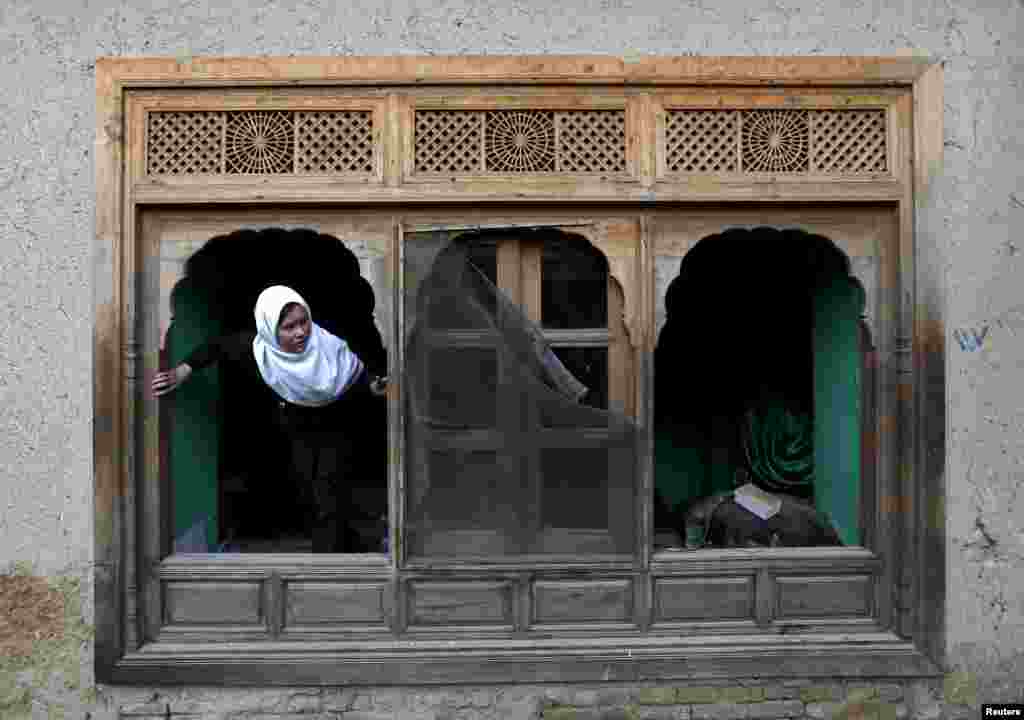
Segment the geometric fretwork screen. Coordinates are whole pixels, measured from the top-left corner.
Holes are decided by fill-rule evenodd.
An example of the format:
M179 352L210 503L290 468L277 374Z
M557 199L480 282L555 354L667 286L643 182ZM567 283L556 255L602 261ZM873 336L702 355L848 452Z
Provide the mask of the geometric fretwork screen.
M147 116L146 165L148 175L244 174L249 175L372 175L375 169L373 113L366 110L322 111L249 110L243 111L150 111ZM885 109L690 109L666 111L664 155L666 171L673 174L760 173L864 174L889 172ZM627 174L625 110L416 110L414 134L414 167L417 174L435 175L574 174L620 176Z
M414 166L417 173L443 175L549 173L619 175L627 173L625 127L625 112L621 110L550 111L544 110L419 110L415 112Z
M371 111L152 111L148 113L146 138L147 175L245 174L350 174L367 175L374 173L373 121Z
M666 114L664 157L668 173L819 173L830 174L883 173L888 172L886 110L824 110L670 110Z

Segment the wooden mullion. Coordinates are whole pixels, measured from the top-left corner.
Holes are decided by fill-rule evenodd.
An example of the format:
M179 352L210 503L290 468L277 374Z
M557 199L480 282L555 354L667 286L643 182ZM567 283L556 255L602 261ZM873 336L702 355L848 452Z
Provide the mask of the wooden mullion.
M138 388L148 376L145 359L153 353L139 351L159 348L159 321L153 322L153 313L147 313L142 309L158 306L159 288L159 258L162 229L161 223L147 214L140 225L141 241L132 245L139 248L139 254L132 252L127 263L132 271L129 275L137 284L130 304L136 314L127 325L125 341L129 404L129 417L142 416L141 426L130 424L126 446L139 523L135 528L136 586L138 592L137 639L142 645L156 638L163 620L161 583L155 570L162 559L162 551L168 544L167 539L161 537L161 531L169 522L162 514L161 501L164 492L159 474L159 401L145 388Z
M403 135L407 118L410 114L406 99L395 93L388 93L385 111L376 106L371 118L374 125L374 138L381 138L380 142L375 143L374 154L376 167L380 176L388 187L396 187L401 183L403 176L411 174L412 167L403 168L403 161L412 156L412 142L411 137L407 151L403 143L405 139Z
M610 276L607 281L609 342L608 349L608 397L609 411L614 415L624 415L628 418L633 418L631 357L631 349L623 318L625 299L622 292L631 292L631 288L620 288L617 280ZM628 488L628 495L620 485L625 477L635 472L635 463L629 461L633 455L632 449L611 448L609 452L609 479L607 488L609 515L609 529L615 538L624 535L630 527L635 531L633 520L634 513L628 511L620 514L613 512L614 508L634 508L636 501L635 481ZM618 516L627 518L617 530L615 520Z
M941 631L948 616L946 591L949 575L944 571L950 525L946 509L952 476L946 472L950 438L945 424L949 367L945 336L948 320L946 295L949 291L946 282L941 247L929 232L922 232L911 244L916 250L915 265L907 270L917 278L912 287L916 300L913 320L915 383L912 390L916 399L911 408L911 416L915 423L915 470L911 480L916 495L912 498L918 552L914 568L918 587L914 602L919 611L915 639L934 660L940 660L944 653L945 634ZM904 157L899 167L912 167L913 184L908 193L907 202L914 205L914 216L919 223L932 196L927 189L941 169L944 142L943 121L943 70L941 64L934 64L914 82L912 106L900 108L912 121L899 123L903 147L914 147L912 156ZM916 232L911 225L905 232Z
M634 405L632 396L631 349L629 340L623 320L624 299L617 283L613 278L609 277L607 282L609 335L608 382L609 411L634 416Z
M513 238L501 238L496 242L497 268L497 286L507 297L511 302L522 305L522 292L521 249L519 241Z
M404 342L406 332L405 321L405 307L404 250L405 236L402 223L395 223L390 246L389 270L392 278L392 314L393 318L388 356L390 381L387 395L388 409L389 456L388 471L388 533L390 569L395 580L392 590L394 594L391 610L390 621L396 633L402 629L402 608L399 595L401 586L399 569L404 565L405 555L404 537L406 498L406 469L408 465L406 435L406 413L408 402L403 380L407 372Z
M515 370L505 366L509 358L498 355L498 388L496 414L498 430L508 437L517 437L522 433L523 417L523 398L518 388L510 384ZM511 237L502 237L496 241L497 286L510 302L520 305L522 301L521 245L518 239ZM515 481L516 486L522 486L524 469L518 456L504 457L500 449L497 456L499 466L509 468L512 477L503 480ZM518 527L522 528L526 520L520 503L516 511ZM503 316L499 305L499 332L503 331L509 319ZM522 534L517 532L521 539Z
M543 511L543 468L540 451L531 446L530 452L522 458L522 484L523 496L531 500L526 510L524 522L520 523L524 548L533 548L541 536ZM527 318L538 326L542 325L542 276L543 242L535 240L520 240L519 244L520 250L520 279L521 305ZM531 434L538 432L541 428L541 421L537 405L528 394L522 394L523 427L525 432Z
M520 247L520 289L521 295L519 301L528 319L539 326L542 322L542 264L543 242L535 240L523 240L518 242Z
M637 440L637 477L638 495L635 507L636 521L635 535L638 546L636 552L640 567L645 570L649 569L653 546L654 444L654 387L653 378L654 368L656 300L654 242L655 223L652 214L640 217L639 257L640 279L639 296L643 331L634 349L634 377L633 384L637 406L636 421L649 432L639 432ZM644 582L647 592L640 599L645 603L639 616L643 622L651 622L653 613L650 582Z

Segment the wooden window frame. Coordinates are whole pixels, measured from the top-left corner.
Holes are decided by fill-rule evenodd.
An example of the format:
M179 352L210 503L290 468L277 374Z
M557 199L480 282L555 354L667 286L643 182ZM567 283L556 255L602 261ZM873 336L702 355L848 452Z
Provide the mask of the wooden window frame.
M942 71L939 65L917 58L618 58L606 56L434 57L98 59L97 88L94 388L96 674L105 683L295 684L592 681L744 676L922 676L938 674L942 662L944 583L943 443L945 422L942 275L937 249L922 228L931 179L941 168ZM609 258L612 270L629 275L625 321L638 338L638 411L648 414L654 305L652 227L657 211L703 203L726 207L755 202L799 206L833 203L889 206L897 221L898 287L888 288L883 391L895 401L877 418L891 480L875 511L892 529L881 557L859 548L700 552L677 560L654 554L644 542L633 563L479 564L415 568L398 565L402 554L358 556L164 557L159 540L160 497L136 473L140 367L154 360L140 339L143 219L149 209L250 206L373 207L394 213L396 225L433 213L455 215L476 204L494 214L550 207L588 216L598 202L640 219L641 234L634 253ZM151 109L290 109L297 107L369 109L375 116L375 172L357 177L147 177L144 116ZM880 107L888 109L888 169L884 177L668 175L660 155L665 108L712 107ZM411 173L411 117L416 107L437 107L447 95L465 107L624 107L628 177L474 176L431 178ZM875 577L866 612L854 618L774 624L783 588L797 604L832 584L854 586ZM299 641L282 638L284 602L291 591L320 606L347 602L378 614L351 632L312 629ZM168 596L187 603L221 590L257 620L162 629ZM742 620L652 622L660 598L685 598L707 585L723 601L751 610ZM571 602L588 606L579 618L558 616ZM650 532L650 509L640 515L640 537ZM650 496L651 473L644 471L640 490ZM392 513L399 488L392 477ZM402 255L397 231L393 257ZM674 594L658 595L657 581Z

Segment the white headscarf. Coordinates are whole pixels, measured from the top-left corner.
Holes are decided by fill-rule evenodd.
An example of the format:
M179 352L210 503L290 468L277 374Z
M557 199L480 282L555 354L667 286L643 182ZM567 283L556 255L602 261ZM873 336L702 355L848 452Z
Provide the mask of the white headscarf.
M330 403L340 396L358 376L363 368L362 362L349 348L346 342L313 323L308 305L298 293L286 286L270 286L260 294L255 307L257 334L253 342L253 350L256 362L263 380L282 399L302 406L322 406ZM283 308L290 303L302 304L310 318L311 330L302 352L290 353L280 349L277 338L277 329Z

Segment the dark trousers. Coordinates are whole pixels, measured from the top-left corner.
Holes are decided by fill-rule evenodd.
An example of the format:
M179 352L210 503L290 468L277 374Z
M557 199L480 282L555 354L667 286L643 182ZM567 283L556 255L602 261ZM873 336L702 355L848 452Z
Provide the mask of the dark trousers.
M377 548L366 548L352 521L359 511L349 492L361 471L360 447L362 432L361 423L365 423L366 401L371 397L365 372L346 393L331 405L321 408L304 408L280 402L280 423L290 445L291 465L296 490L311 508L310 519L314 553L360 552Z
M349 442L339 434L314 432L291 432L290 437L292 468L298 491L312 508L310 520L314 552L346 552L340 519L341 503L340 493L344 482L345 469L351 466Z

